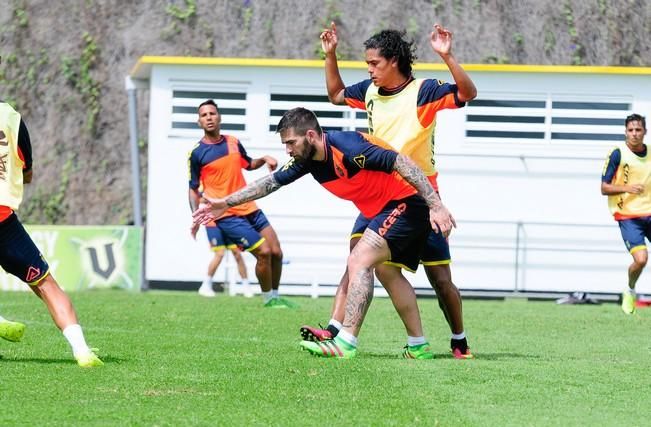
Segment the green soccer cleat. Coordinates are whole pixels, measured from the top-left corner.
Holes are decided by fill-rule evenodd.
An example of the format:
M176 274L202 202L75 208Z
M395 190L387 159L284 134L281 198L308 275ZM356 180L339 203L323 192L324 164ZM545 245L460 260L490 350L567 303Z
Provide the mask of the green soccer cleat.
M634 314L636 311L636 299L635 295L629 292L625 291L622 295L622 303L621 307L623 312L627 314Z
M284 309L288 308L288 306L282 303L279 298L272 298L263 305L264 308L271 308Z
M278 297L277 299L279 304L286 305L284 306L288 308L295 309L299 307L300 306L296 303L295 303L292 301L282 297Z
M408 359L434 359L434 355L431 350L429 343L425 343L420 345L412 346L405 346L402 353L402 357Z
M0 323L0 338L13 342L17 342L21 340L24 334L26 326L22 323L5 320Z
M336 339L316 342L310 341L302 341L300 344L301 348L309 352L313 355L321 357L336 358L349 359L355 357L357 352L356 348L340 339L334 338Z
M79 355L75 355L75 358L79 366L83 368L99 367L105 365L94 352L98 349L92 349L87 353Z

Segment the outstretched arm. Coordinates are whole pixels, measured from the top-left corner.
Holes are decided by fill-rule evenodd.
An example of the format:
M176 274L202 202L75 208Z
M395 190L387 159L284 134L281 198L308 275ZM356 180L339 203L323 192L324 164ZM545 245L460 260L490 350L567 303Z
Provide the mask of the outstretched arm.
M477 90L473 82L465 71L457 61L452 52L452 33L438 24L434 24L432 33L430 33L430 40L433 51L438 54L446 64L458 88L457 96L460 102L466 102L474 99L477 95Z
M205 224L215 220L219 217L230 207L236 206L244 203L264 197L282 187L275 179L274 175L270 174L257 180L227 197L220 199L206 199L193 214L193 220L194 224Z
M341 77L338 67L336 52L336 48L338 41L335 22L331 22L331 29L324 29L320 36L321 43L325 56L325 66L326 84L328 95L330 102L336 105L341 105L345 104L344 93L345 86Z
M447 237L450 233L453 227L456 227L455 220L443 204L439 196L433 188L421 169L407 156L400 154L396 158L394 169L408 182L415 187L421 197L423 197L430 208L430 220L432 227L436 232L440 232Z

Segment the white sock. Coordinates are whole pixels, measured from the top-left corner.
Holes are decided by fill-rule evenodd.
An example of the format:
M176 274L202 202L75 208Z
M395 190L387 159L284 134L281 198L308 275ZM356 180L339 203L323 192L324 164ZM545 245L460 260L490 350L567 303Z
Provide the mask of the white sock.
M241 281L242 285L247 286L249 285L249 281L248 278L243 278Z
M85 340L81 326L77 324L67 326L62 333L69 343L72 349L73 355L77 356L78 355L87 353L91 352Z
M407 345L411 347L414 346L421 345L426 343L426 340L424 336L415 337L409 336L408 335Z
M626 291L630 294L634 296L636 295L635 289L627 288Z
M264 290L261 294L263 298L264 303L266 303L272 299L273 298L272 291L268 292L264 292Z
M340 330L337 336L337 338L342 340L353 347L357 347L358 343L358 338L353 335L343 330Z
M465 331L463 331L459 334L456 334L452 333L451 336L452 339L456 340L460 340L466 338Z
M328 325L332 325L340 331L343 327L342 323L333 318L329 321Z
M274 298L279 298L279 293L278 289L272 289L271 294L273 299Z

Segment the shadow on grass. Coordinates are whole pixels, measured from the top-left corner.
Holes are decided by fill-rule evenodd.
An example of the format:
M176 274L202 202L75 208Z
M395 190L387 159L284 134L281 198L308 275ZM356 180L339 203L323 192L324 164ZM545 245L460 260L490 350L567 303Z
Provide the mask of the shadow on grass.
M21 363L52 364L75 364L76 362L72 357L68 358L38 358L34 357L30 358L10 357L5 357L0 354L0 363L10 363L14 362ZM125 359L108 356L100 356L101 360L106 364L111 364L113 363L118 364L130 361L129 359Z
M509 359L540 359L540 356L530 354L512 353L507 352L503 353L474 353L474 359L465 359L470 362L474 360L480 360L497 361ZM359 355L365 358L386 359L401 359L400 353L388 353L368 352L364 352ZM438 360L453 360L451 353L438 353L434 355L433 359Z

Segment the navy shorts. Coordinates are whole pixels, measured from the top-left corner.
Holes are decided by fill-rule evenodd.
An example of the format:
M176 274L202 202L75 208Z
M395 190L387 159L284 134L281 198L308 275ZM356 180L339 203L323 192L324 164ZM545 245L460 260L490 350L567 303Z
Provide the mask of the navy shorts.
M411 196L404 199L389 202L382 211L369 221L366 227L377 233L386 240L391 254L391 259L384 263L403 268L413 272L417 269L421 252L426 242L431 227L429 220L429 209L424 200L419 196Z
M225 248L232 249L237 247L237 245L226 237L223 232L219 226L205 226L206 229L208 240L212 249L212 250L216 251Z
M444 237L442 233L438 233L432 230L430 225L430 230L424 247L420 255L420 263L426 266L435 265L451 264L451 259L449 246L447 238ZM370 221L369 219L360 214L356 220L351 233L351 238L360 238L367 227ZM429 222L429 209L428 211L428 224Z
M651 241L651 216L628 219L618 221L621 234L627 249L631 254L641 249L646 249L646 244L645 237Z
M24 282L31 285L36 284L48 274L49 270L49 266L27 232L22 225L15 214L13 214L0 223L0 266L7 272L17 277Z
M271 225L261 210L257 210L245 216L231 216L218 219L217 224L221 229L226 239L236 244L241 250L252 251L258 248L265 240L261 235L260 231Z

